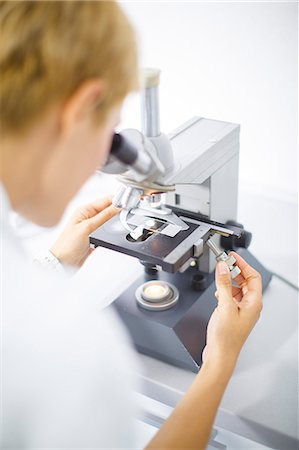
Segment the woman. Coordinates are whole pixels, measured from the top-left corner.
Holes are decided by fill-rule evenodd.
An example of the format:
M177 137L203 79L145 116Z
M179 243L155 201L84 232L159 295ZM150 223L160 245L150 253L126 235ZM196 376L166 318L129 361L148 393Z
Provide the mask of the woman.
M1 269L2 325L2 447L7 448L75 448L134 448L134 423L135 409L133 395L135 358L127 343L126 335L113 312L98 312L86 285L74 290L67 279L48 273L31 264L14 236L7 219L9 210L13 209L39 225L52 226L58 222L66 206L81 186L106 159L114 130L119 120L121 104L128 92L137 88L137 64L135 38L130 25L118 6L113 1L91 2L24 2L2 1L0 5L1 35L0 73L1 83L1 213L2 265ZM218 305L209 322L203 365L192 386L147 448L205 448L217 409L243 344L259 316L261 309L261 277L243 260L234 253L242 273L237 280L240 288L232 287L227 267L223 262L217 265L216 278ZM76 214L46 258L46 262L58 269L60 264L80 266L89 254L88 235L116 213L108 197L90 205Z

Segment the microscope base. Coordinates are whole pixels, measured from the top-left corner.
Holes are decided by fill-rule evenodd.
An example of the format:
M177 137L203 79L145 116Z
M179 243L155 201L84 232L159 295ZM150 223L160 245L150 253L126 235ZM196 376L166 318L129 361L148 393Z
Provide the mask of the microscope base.
M207 288L202 291L195 291L191 286L192 276L198 272L196 268L191 268L183 273L175 273L159 272L155 275L149 275L145 274L140 277L125 291L117 298L114 304L121 318L129 332L136 349L140 352L168 363L194 372L198 372L202 363L201 355L206 342L206 330L209 319L217 304L214 296L215 290L214 274L205 274L207 278ZM135 294L136 289L144 282L156 279L167 281L175 285L180 293L180 300L173 308L163 311L152 311L146 310L137 305ZM262 274L263 282L263 290L267 287L271 279L271 273L265 269L247 249L241 249L237 252L251 265Z

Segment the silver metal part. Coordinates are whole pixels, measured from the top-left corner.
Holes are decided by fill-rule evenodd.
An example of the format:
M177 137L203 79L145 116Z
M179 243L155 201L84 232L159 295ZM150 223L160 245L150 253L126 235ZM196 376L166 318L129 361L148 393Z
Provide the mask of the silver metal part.
M128 224L127 220L127 216L129 212L128 210L124 209L123 208L119 215L119 219L123 227L130 232L134 229Z
M179 229L182 230L187 230L189 227L182 219L175 214L169 209L167 209L167 213L165 213L161 207L161 209L157 209L151 208L152 209L136 208L132 210L131 209L131 214L136 215L155 218L164 220L181 228Z
M133 239L137 241L143 234L144 230L144 227L141 225L139 225L139 226L135 228L135 229L130 232L130 234Z
M178 225L172 224L168 224L164 229L160 231L160 235L161 234L171 237L175 237L181 230L181 227Z
M138 154L137 158L133 165L131 167L137 172L141 174L146 175L150 173L152 169L153 165L153 162L149 155L144 150L143 152L139 151Z
M112 200L112 203L115 207L125 209L130 209L138 205L139 201L140 201L140 197L143 193L143 191L142 190L135 187L129 186L122 186L114 196Z
M237 277L241 272L241 271L238 266L234 265L236 263L236 259L231 255L229 255L217 246L217 244L210 238L206 243L207 245L214 254L216 257L217 262L222 261L224 261L227 265L230 271L231 276L233 279Z
M158 157L155 146L149 138L148 138L139 131L135 129L126 129L121 132L122 136L134 147L138 150L138 158L127 172L124 177L124 184L130 184L130 181L143 184L143 181L157 180L162 173L166 172L163 164Z
M161 193L156 193L154 194L148 195L144 197L144 202L148 204L151 208L159 208L161 205L162 200L162 196Z
M234 279L241 273L241 271L238 266L233 266L233 269L229 272L231 272L231 276L233 280Z
M172 214L172 210L171 209L164 206L165 205L157 207L159 208L153 207L153 205L151 204L149 205L145 199L144 197L140 203L140 207L139 205L138 209L144 211L148 211L149 214L153 214L158 213L162 216L164 216Z
M232 230L229 229L224 226L223 227L216 225L212 224L214 225L209 225L209 229L221 235L226 236L232 235L234 234ZM181 217L182 219L195 224L199 224L202 225L203 223L201 221L186 217L182 216Z
M159 84L160 71L157 69L147 69L142 72L143 78L143 88L141 94L141 111L142 127L142 131L145 136L152 137L160 136L159 111L158 86Z
M196 258L200 257L202 255L203 251L203 240L204 239L200 238L193 244L193 256Z
M179 298L179 292L177 288L172 284L168 282L160 280L153 280L148 282L147 282L138 287L135 293L136 300L138 305L145 309L153 311L163 311L171 308L178 302ZM149 295L151 289L152 291L152 295Z
M167 224L162 230L157 230L158 233L171 237L176 236L179 232L183 230L187 230L189 226L169 209L163 210L157 210L153 208L144 209L136 208L137 209L129 210L123 209L120 214L120 221L123 227L131 233L131 237L135 238L139 232L134 233L137 226L140 232L141 228L148 229L152 228L149 225L150 221L161 220Z
M212 239L209 239L207 242L208 247L210 248L215 255L217 257L223 253L223 252L216 244Z

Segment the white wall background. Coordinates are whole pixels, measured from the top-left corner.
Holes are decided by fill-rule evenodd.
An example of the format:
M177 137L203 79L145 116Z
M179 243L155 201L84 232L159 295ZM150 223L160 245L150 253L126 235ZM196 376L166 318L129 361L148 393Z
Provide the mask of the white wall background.
M297 111L298 95L297 91L298 77L297 65L298 55L298 21L297 2L245 2L131 1L121 1L122 5L136 29L139 43L141 65L158 67L163 71L160 90L161 125L164 132L168 132L194 115L241 123L240 187L258 190L262 188L275 196L280 195L290 199L296 199L297 185L297 132L298 118ZM125 104L122 126L139 127L139 100L134 96Z

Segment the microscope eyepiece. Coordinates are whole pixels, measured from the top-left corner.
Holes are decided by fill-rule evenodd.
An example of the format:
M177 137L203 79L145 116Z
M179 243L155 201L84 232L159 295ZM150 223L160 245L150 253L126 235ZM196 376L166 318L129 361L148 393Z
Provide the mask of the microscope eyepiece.
M128 141L125 137L120 134L115 133L113 137L110 153L117 159L122 163L130 167L140 174L145 175L149 174L152 169L152 160L146 151L139 150Z
M126 165L134 165L134 162L137 160L138 156L138 150L134 147L120 134L115 133L113 137L110 153L114 155L117 159Z

